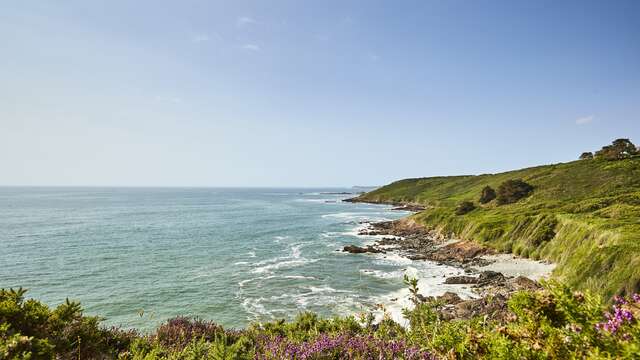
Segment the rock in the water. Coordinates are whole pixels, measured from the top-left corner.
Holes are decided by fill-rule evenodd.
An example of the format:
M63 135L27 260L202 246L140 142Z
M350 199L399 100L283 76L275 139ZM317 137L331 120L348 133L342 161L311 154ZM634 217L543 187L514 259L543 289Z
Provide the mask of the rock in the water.
M445 280L445 284L474 284L478 283L478 278L470 276L452 276L454 277L450 277Z
M366 253L385 253L385 251L381 250L369 245L369 246L365 247L361 247L354 245L346 245L348 246L344 246L343 251L355 254Z

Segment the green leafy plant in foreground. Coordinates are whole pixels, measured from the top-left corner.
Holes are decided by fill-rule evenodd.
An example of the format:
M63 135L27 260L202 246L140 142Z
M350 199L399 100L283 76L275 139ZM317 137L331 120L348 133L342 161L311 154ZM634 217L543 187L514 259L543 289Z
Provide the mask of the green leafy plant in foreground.
M243 330L225 329L215 323L198 319L178 318L167 321L153 333L145 335L113 328L100 327L98 318L83 315L79 304L68 301L52 310L37 300L25 300L25 290L0 290L0 359L106 359L137 360L248 359L371 359L479 359L569 359L576 358L599 359L640 359L640 294L616 298L611 306L604 305L600 297L587 292L577 292L556 282L547 282L543 290L517 292L508 300L504 320L491 320L485 316L464 320L444 320L440 312L445 305L438 301L426 301L419 293L417 280L405 277L414 307L403 311L410 324L405 328L386 317L377 324L359 320L351 316L323 319L312 313L301 313L293 321L280 320L254 324Z

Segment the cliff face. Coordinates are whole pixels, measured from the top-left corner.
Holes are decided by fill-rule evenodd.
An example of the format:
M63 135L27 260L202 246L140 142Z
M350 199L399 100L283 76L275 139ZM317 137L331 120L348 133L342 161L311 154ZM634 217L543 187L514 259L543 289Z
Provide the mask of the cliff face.
M498 250L536 259L544 259L558 264L553 275L576 288L590 289L607 298L619 293L626 294L640 291L640 156L620 161L586 160L528 168L504 173L473 176L436 177L400 180L355 198L354 201L396 204L409 204L423 206L425 210L411 216L413 220L431 229L483 244ZM532 194L512 204L498 205L496 199L482 205L479 200L486 185L496 189L504 182L512 179L520 179L533 186ZM472 201L477 208L463 215L456 215L456 207L463 201Z

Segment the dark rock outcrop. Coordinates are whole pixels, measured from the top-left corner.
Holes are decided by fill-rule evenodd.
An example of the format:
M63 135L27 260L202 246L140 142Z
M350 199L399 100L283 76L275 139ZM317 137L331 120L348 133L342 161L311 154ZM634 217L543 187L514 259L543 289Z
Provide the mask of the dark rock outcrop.
M456 293L450 292L445 292L444 294L438 297L437 296L437 300L444 302L446 304L457 304L463 301Z
M405 205L399 206L392 208L392 210L403 211L419 212L424 210L426 209L424 206L412 204L409 204Z
M478 283L478 279L477 277L469 276L454 276L446 279L444 283L447 284L476 284Z
M497 285L502 284L504 283L506 279L505 277L502 273L493 271L484 271L479 275L477 283L485 286L488 285Z
M361 247L354 245L346 245L348 246L344 246L343 250L344 252L348 252L353 254L370 253L385 253L385 251L374 247L372 246Z

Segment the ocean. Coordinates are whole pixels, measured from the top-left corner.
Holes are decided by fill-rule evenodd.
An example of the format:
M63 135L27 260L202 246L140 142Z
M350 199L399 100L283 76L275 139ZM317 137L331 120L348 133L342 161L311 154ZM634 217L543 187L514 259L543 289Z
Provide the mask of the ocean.
M86 314L103 316L105 324L149 331L168 318L180 315L212 320L226 327L241 328L253 321L266 321L279 318L291 319L303 311L313 311L325 316L356 314L372 310L378 304L384 304L394 318L401 318L401 309L408 304L402 278L405 273L420 278L421 293L435 296L451 289L464 294L465 288L442 284L446 276L461 274L461 270L424 261L414 261L392 254L350 254L340 251L344 245L371 243L376 237L357 235L363 221L378 221L398 219L410 213L391 210L390 206L342 202L354 189L180 188L34 188L0 187L0 288L23 287L28 289L27 295L55 306L67 298L81 301Z

